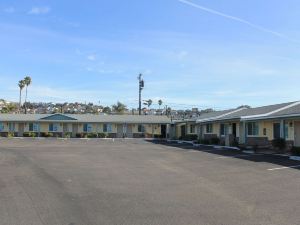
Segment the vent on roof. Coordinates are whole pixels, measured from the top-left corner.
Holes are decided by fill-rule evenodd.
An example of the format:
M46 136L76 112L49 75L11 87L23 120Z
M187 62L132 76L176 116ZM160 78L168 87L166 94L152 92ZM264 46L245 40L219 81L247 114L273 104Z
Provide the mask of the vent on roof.
M50 116L49 116L39 119L42 120L52 120L56 121L67 120L78 120L76 119L65 115L59 114L55 114Z

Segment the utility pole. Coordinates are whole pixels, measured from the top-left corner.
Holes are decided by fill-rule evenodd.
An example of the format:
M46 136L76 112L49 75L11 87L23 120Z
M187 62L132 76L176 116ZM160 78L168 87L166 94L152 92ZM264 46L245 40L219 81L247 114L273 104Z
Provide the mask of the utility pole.
M139 82L139 115L141 115L141 104L142 106L141 99L141 93L144 87L144 80L142 78L142 74L139 74L138 78Z

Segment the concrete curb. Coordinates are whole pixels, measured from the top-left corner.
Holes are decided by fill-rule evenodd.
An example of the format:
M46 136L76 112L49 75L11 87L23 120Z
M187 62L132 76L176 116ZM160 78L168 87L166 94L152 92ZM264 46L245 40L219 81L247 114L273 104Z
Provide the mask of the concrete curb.
M221 149L236 150L240 150L240 148L236 147L225 146L213 145L197 144L196 145L193 141L189 141L175 140L167 140L167 142L172 143L172 142L175 143L181 144L185 143L188 144L192 144L194 148L195 147L202 147L200 146L207 147L212 147L216 149Z
M289 156L289 159L293 160L300 161L300 156Z

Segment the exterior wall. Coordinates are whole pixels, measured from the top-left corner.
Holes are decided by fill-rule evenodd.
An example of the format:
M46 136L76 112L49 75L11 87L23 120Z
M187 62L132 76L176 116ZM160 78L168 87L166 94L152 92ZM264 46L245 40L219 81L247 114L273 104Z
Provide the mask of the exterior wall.
M73 124L77 124L77 123L73 121L67 122L62 122L58 121L58 122L55 121L51 122L37 121L35 122L22 122L24 125L24 133L35 132L29 130L30 123L35 123L39 125L39 129L35 133L58 133L62 134L64 132L68 132L72 133L73 131ZM139 124L129 124L127 124L131 126L132 130L131 129L132 134L136 134L135 137L142 137L146 135L147 137L151 137L154 135L160 135L162 134L161 130L162 126L161 124L140 124L144 126L144 131L139 133L138 128ZM104 133L103 128L105 123L86 123L92 125L92 128L90 132L84 132L84 123L78 123L78 128L77 133ZM4 128L0 132L6 136L9 131L9 122L2 122ZM108 134L116 134L118 129L117 129L120 124L114 123L107 123L111 125L112 131ZM53 132L49 130L49 123L57 124L57 131ZM16 122L14 132L17 134L19 131L19 123ZM169 131L169 127L166 123L166 134L168 135ZM72 134L73 137L75 137L75 133Z
M184 126L186 126L186 123L180 123L176 124L176 138L182 137L181 127Z
M211 133L207 133L206 128L206 124L203 124L202 129L202 131L203 137L211 135L214 136L218 136L219 138L220 134L220 123L212 123L212 131Z
M5 131L5 133L10 132L9 127L9 122L2 122L0 121L3 125L3 130L0 132L4 133ZM15 127L13 132L18 132L19 127L18 123L13 123Z
M145 133L150 134L152 134L152 131L154 135L161 135L161 125L159 124L148 124L143 126L145 126ZM136 127L136 131L138 129L138 125L133 125Z
M197 135L198 134L197 131L197 127L196 123L190 122L188 122L187 125L187 134L190 135ZM191 132L191 126L194 126L194 132Z

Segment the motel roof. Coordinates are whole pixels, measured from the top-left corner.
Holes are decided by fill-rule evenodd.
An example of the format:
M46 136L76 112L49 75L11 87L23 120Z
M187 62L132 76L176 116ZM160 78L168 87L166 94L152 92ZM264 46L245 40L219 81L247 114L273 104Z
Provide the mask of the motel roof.
M268 119L282 117L300 116L300 101L296 102L291 102L272 105L253 108L245 108L233 109L225 111L218 111L214 113L216 114L210 113L206 113L201 115L197 120L198 123L212 122L216 121L239 120L249 120Z
M124 123L141 124L167 124L171 123L171 119L166 116L139 115L105 115L83 114L0 114L0 121L5 122L60 122L83 123Z

